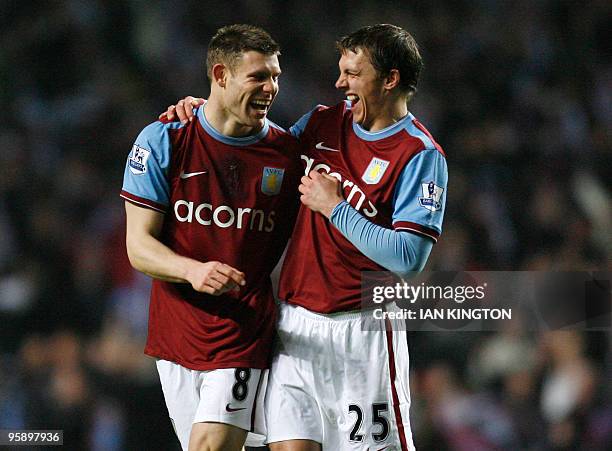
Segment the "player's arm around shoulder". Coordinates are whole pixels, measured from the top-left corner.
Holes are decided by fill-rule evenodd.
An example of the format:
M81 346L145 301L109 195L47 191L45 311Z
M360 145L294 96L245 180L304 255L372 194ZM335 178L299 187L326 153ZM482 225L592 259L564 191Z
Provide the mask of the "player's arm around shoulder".
M195 109L201 106L205 103L205 99L191 96L187 96L184 98L179 100L177 104L168 106L167 110L159 115L159 120L177 120L184 124L193 121L195 117Z

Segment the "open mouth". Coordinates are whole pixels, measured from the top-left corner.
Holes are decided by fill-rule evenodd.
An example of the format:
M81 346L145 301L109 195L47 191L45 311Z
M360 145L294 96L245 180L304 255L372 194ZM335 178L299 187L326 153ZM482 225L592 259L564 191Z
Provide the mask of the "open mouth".
M268 109L269 109L272 102L272 100L256 99L254 100L253 100L249 103L250 107L257 111L258 112L263 114L267 113Z
M351 105L354 106L358 103L360 99L359 98L357 95L351 94L352 95L347 95L347 98L350 102L351 100Z

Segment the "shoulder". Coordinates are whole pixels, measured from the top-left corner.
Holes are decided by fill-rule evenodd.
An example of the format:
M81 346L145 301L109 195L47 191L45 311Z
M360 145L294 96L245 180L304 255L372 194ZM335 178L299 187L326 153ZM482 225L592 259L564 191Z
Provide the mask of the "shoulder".
M322 124L334 122L335 123L340 123L345 115L350 114L350 105L345 102L341 102L331 107L322 104L318 104L312 109L301 117L290 129L290 133L299 138L306 130L310 130L318 127Z
M283 162L296 160L296 155L299 155L300 143L298 139L283 128L269 120L267 120L267 131L264 137L255 144L259 149L264 149L276 158L280 164L281 160Z
M171 132L186 127L178 121L163 121L157 120L144 127L135 140L133 150L138 154L138 158L146 161L150 155L162 165L166 167L169 163L172 144Z
M332 117L341 117L352 114L351 109L351 105L349 101L342 101L332 106L328 106L319 104L311 111L311 115L314 119L318 119L323 120L328 119Z
M139 139L144 139L148 140L152 142L156 142L162 140L168 136L169 131L181 129L185 127L180 121L169 121L166 119L161 119L163 120L158 120L149 124L143 128L139 135Z
M410 114L404 128L405 132L410 136L417 139L423 143L423 151L434 151L434 153L439 153L442 157L446 157L444 150L427 129L417 118Z
M407 135L405 139L411 143L411 154L407 161L402 174L402 180L407 180L409 185L424 183L424 179L434 180L434 182L445 190L448 178L448 169L445 152L424 125L417 120L411 113L409 115L403 128Z
M283 137L288 137L292 139L294 139L294 138L286 129L272 121L268 119L267 121L269 128L269 133L274 136Z
M268 121L269 129L267 139L269 141L287 145L298 145L298 139L292 134L290 132L279 125L269 120Z

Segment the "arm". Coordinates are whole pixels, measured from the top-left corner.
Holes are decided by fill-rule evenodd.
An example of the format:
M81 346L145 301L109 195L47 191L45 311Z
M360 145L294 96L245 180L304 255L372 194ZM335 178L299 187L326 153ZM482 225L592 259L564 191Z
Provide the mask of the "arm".
M218 295L244 284L244 274L237 270L219 262L201 262L178 255L159 240L161 233L166 211L170 202L167 172L170 161L170 142L168 130L176 125L162 123L158 121L145 127L138 136L128 158L124 172L124 178L121 195L126 201L127 228L126 241L129 259L134 268L153 277L166 281L190 283L195 290L214 295Z
M311 172L308 177L303 177L299 190L302 194L300 200L309 208L326 216L337 229L358 249L369 258L389 270L400 273L422 270L426 262L435 241L440 233L446 196L446 188L448 176L445 160L441 154L434 149L429 149L415 156L405 168L396 186L394 198L393 229L378 226L365 218L354 209L343 199L340 183L337 179L326 174Z
M391 230L375 224L365 218L346 202L341 195L340 183L336 178L312 170L308 177L304 176L299 190L302 194L300 200L313 211L321 213L359 250L370 259L389 270L398 273L405 273L422 270L433 246L433 242L426 238L417 236L406 232Z
M164 281L190 283L195 290L214 295L218 295L245 285L244 274L228 265L216 261L202 262L178 255L158 240L161 233L164 218L163 214L150 209L138 207L126 201L125 205L127 218L126 244L129 260L134 268L150 276Z
M422 270L428 258L433 246L433 240L403 231L391 230L375 224L365 218L346 201L342 201L334 209L329 220L353 245L369 258L387 269L396 273L418 272Z
M172 105L168 106L167 110L159 115L158 119L162 119L166 118L171 121L176 117L184 124L193 121L194 117L195 117L194 108L197 108L205 103L205 99L191 96L186 96L186 97L178 101L176 105ZM327 107L323 105L317 105L314 109L302 116L294 125L290 127L289 132L294 136L299 138L306 126L313 112Z

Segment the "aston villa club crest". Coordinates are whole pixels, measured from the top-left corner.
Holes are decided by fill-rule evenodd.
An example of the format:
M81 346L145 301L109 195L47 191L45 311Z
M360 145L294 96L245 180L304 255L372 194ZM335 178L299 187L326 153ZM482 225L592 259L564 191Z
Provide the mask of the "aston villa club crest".
M281 187L284 174L284 169L275 168L269 167L264 167L263 172L261 189L264 194L269 195L275 195L279 194Z
M389 161L383 160L379 158L373 158L366 169L362 177L363 181L368 184L375 184L379 182L382 178L385 172L389 165Z
M441 187L435 184L434 181L429 181L431 182L422 184L422 189L423 197L419 197L419 202L422 207L428 210L433 211L437 211L441 209L441 198L444 188Z
M150 155L150 151L139 146L135 144L132 148L132 151L129 158L129 167L131 172L136 175L140 175L145 174L147 170L146 163Z

